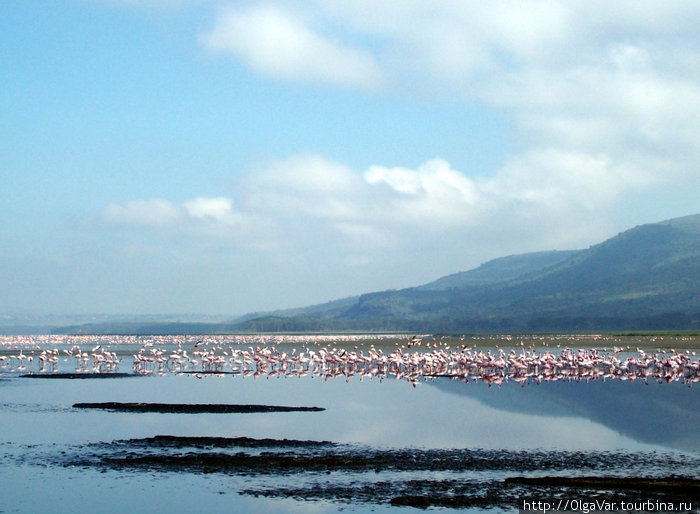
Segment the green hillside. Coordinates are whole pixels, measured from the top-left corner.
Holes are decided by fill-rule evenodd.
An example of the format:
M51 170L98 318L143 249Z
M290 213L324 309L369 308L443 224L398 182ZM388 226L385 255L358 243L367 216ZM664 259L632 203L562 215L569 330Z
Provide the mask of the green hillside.
M472 270L449 275L427 284L407 289L376 292L303 308L250 314L228 322L169 321L152 319L136 321L116 320L58 328L55 332L110 333L161 333L295 332L381 331L446 332L502 332L700 330L700 214L636 227L585 250L540 252L504 257L487 262Z
M554 265L573 256L579 251L551 251L547 252L538 252L509 256L495 259L487 262L472 270L449 275L417 288L421 290L445 290L449 289L491 285L509 281Z
M330 305L312 307L291 312L277 312L274 317L261 317L236 324L237 329L274 330L281 325L293 325L300 330L307 324L314 329L352 329L457 331L639 330L694 329L700 328L700 214L633 228L586 250L562 252L542 252L505 257L488 262L471 271L453 274L419 287L372 293Z

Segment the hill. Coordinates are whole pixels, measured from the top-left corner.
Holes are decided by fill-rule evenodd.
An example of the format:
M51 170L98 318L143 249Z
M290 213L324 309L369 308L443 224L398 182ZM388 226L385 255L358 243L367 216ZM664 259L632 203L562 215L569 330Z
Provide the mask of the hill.
M475 269L447 276L425 285L405 289L371 293L327 304L245 319L231 327L237 330L273 331L336 330L388 330L450 332L502 331L637 330L700 329L700 214L636 227L588 249L562 252L541 252L505 257L487 262Z
M473 398L483 404L510 414L517 413L542 415L552 417L579 417L599 423L618 433L642 442L695 452L700 451L700 440L697 436L697 428L700 423L700 396L689 391L687 385L678 382L665 384L661 387L650 387L642 381L594 380L587 382L584 388L579 383L566 381L548 382L546 387L530 384L526 386L528 394L522 394L521 386L511 382L496 389L472 384L466 387L461 381L439 380L425 383L456 396ZM683 408L679 408L679 398L682 398ZM647 412L654 412L655 416L649 416ZM638 409L643 404L646 408Z

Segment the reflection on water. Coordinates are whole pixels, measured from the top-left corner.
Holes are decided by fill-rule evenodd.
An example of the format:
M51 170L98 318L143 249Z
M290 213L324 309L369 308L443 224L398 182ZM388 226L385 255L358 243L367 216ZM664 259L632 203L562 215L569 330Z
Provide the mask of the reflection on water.
M94 512L122 512L126 510L198 510L203 502L210 508L225 510L245 509L255 512L336 511L340 505L353 511L389 509L416 496L442 498L440 505L467 508L481 504L512 511L522 495L552 491L505 481L510 478L542 476L677 477L697 478L700 473L700 400L696 385L613 381L526 383L505 382L501 387L441 378L419 382L415 388L405 381L389 378L258 377L175 374L95 380L32 380L8 373L0 380L0 472L4 489L15 494L0 494L0 511L52 512L57 504L72 505L86 502ZM176 414L91 411L71 407L82 402L218 403L324 407L325 411L234 414ZM694 494L693 485L675 484L671 496ZM103 490L96 505L89 488ZM619 483L603 494L622 494Z
M700 452L700 395L696 389L680 383L661 384L653 382L592 381L588 383L568 382L561 381L543 384L529 384L523 387L510 383L498 389L485 387L470 387L456 381L438 381L433 384L440 389L461 396L475 399L484 405L509 413L524 413L529 415L578 418L598 423L623 435L641 442Z

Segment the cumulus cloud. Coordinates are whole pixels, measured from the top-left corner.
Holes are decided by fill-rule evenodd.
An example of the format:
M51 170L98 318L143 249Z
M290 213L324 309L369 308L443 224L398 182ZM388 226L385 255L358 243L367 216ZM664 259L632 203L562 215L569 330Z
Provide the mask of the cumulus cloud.
M196 197L180 205L176 205L164 199L134 200L122 205L112 203L106 207L103 214L105 221L112 224L122 224L148 227L159 230L216 233L230 235L231 231L221 232L221 228L233 228L243 223L243 217L232 208L232 199L225 197L208 198L204 197Z
M566 152L556 149L546 149L527 153L511 160L491 179L482 183L482 190L503 202L514 200L525 203L548 205L564 212L567 206L583 207L590 211L606 208L624 194L646 186L653 180L648 174L633 167L615 163L605 155L592 156L585 153Z
M314 31L300 14L269 4L261 4L245 9L228 9L221 14L214 28L200 38L204 45L212 51L230 53L242 59L254 70L263 74L303 82L317 82L364 88L376 88L383 82L382 71L368 52L348 46Z
M364 170L355 170L344 164L316 155L301 155L271 162L263 169L256 169L241 180L236 190L238 210L233 210L233 200L228 197L196 197L177 206L163 200L138 200L122 206L110 204L105 211L107 221L142 225L158 230L182 230L238 240L243 234L248 243L264 241L268 244L284 241L333 241L357 248L400 246L421 234L439 234L447 232L476 233L489 226L492 232L504 231L519 218L544 225L560 219L565 212L592 213L604 209L632 188L641 188L651 179L634 168L621 167L604 155L592 157L584 153L569 153L551 149L530 152L512 159L491 178L474 180L441 158L431 159L414 169L373 165ZM493 223L503 223L502 227L495 228Z
M277 78L360 87L382 83L386 90L448 96L490 104L510 115L527 147L521 161L543 153L577 155L594 163L602 157L608 161L606 176L626 181L633 167L648 180L697 180L695 165L699 156L700 72L696 28L700 20L700 4L679 0L657 1L622 0L618 2L571 0L492 0L481 2L398 0L303 0L281 6L264 0L244 9L222 11L214 27L200 39L211 50L229 52L258 72ZM550 176L552 170L542 169L540 174Z
M212 266L225 276L235 269L236 277L254 289L256 281L249 277L267 277L268 284L284 283L278 306L290 306L290 297L300 305L385 288L416 285L445 274L473 267L489 258L535 250L578 247L598 241L610 234L611 226L598 213L631 187L619 175L635 177L634 170L615 170L615 164L603 155L593 159L585 154L568 154L551 150L516 156L491 178L475 180L438 157L413 168L373 165L361 171L319 155L301 155L274 161L240 179L230 196L194 197L178 205L164 200L137 200L121 205L111 204L103 211L106 222L130 226L142 236L133 238L133 231L123 231L119 248L129 260L128 248L154 248L154 255L191 266Z
M232 206L232 199L225 197L208 198L204 197L197 197L188 201L183 204L184 209L191 218L199 220L216 222L228 225L238 223L242 220L241 216L233 211Z
M444 228L445 224L462 224L471 220L471 215L479 200L479 192L474 182L461 172L452 169L448 163L441 159L432 159L414 170L395 167L372 166L362 175L367 184L374 187L388 186L387 193L381 204L392 207L388 214L393 219L405 221L415 221L436 228Z
M181 210L170 202L163 199L150 199L148 200L136 200L126 203L125 205L113 204L108 205L105 209L104 215L106 220L113 223L127 223L150 226L166 226L176 222L181 218L182 214Z
M143 200L107 207L104 218L157 230L178 226L230 240L235 226L236 241L256 241L266 249L289 245L274 256L318 264L328 261L380 266L388 276L400 269L430 269L445 254L444 272L454 271L461 256L471 264L505 252L577 247L599 241L621 227L610 222L616 205L638 193L652 194L672 183L688 189L700 187L697 163L700 158L700 55L697 44L700 3L681 0L494 0L470 2L451 0L299 0L284 3L264 0L219 11L211 27L200 35L200 43L211 52L225 54L253 72L277 81L376 90L383 94L478 103L499 110L512 124L518 153L507 157L503 165L476 176L439 158L411 167L383 161L360 170L322 155L297 155L271 162L243 176L228 197L194 198L178 206L163 200ZM443 248L443 252L413 251L417 240L423 248ZM327 258L335 247L343 257ZM374 248L392 249L379 255Z
M303 214L314 218L331 219L355 219L361 214L358 200L362 195L362 180L350 167L317 155L299 155L271 162L266 169L256 170L243 180L245 198L242 202L251 209L261 209L276 215Z
M258 170L245 179L245 204L266 212L271 216L300 217L323 220L349 234L376 234L376 229L388 224L414 226L432 226L438 230L446 224L460 225L469 219L470 211L477 206L480 194L474 181L461 172L454 170L444 159L433 159L414 169L374 165L363 171L353 170L348 166L320 156L304 155L273 162L266 170Z

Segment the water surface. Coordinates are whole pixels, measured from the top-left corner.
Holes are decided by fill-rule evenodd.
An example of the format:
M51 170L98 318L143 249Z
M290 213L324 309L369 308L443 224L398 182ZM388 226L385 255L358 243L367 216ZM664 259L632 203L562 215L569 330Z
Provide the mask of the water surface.
M401 499L413 497L489 500L492 511L516 511L518 500L529 495L555 494L553 488L504 484L506 479L517 477L682 477L697 479L700 475L700 398L696 384L617 381L526 383L506 382L499 386L441 378L420 380L415 388L404 380L339 377L327 380L319 377L246 377L239 375L176 374L125 377L108 380L32 379L5 370L0 377L0 512L47 512L82 509L92 512L156 511L191 512L206 508L227 511L276 512L395 511ZM324 407L324 411L229 414L179 414L119 412L72 408L79 402L120 402L250 404ZM137 351L138 343L121 352L120 372L132 371L128 355ZM594 494L640 496L639 492L612 490ZM683 493L656 493L653 498L683 497ZM450 505L465 510L478 509L475 503Z

